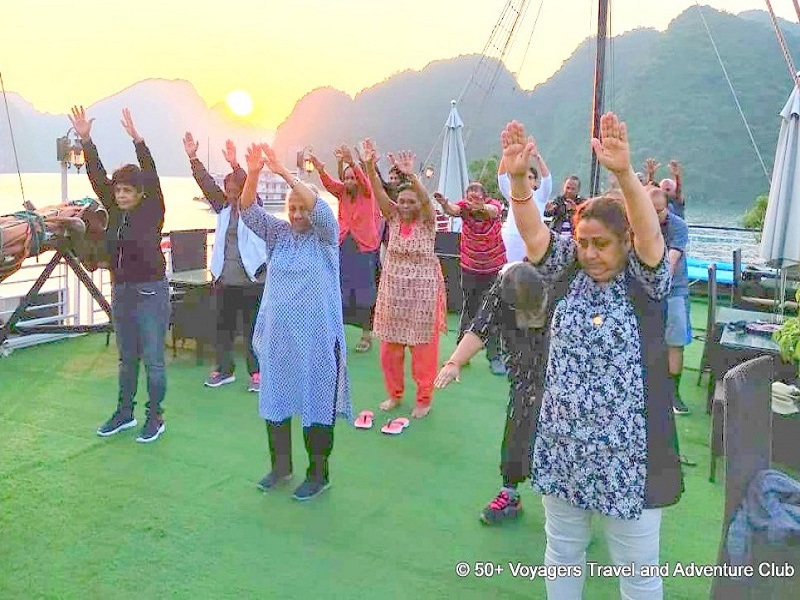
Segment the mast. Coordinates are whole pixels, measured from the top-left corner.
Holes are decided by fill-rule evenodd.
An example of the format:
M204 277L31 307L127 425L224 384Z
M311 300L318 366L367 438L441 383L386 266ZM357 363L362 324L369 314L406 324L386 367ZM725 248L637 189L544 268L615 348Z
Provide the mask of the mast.
M595 66L594 89L591 137L600 138L600 118L603 113L604 87L605 56L607 36L608 0L598 0L598 15L596 57ZM591 157L591 168L589 184L589 198L597 195L600 185L600 166L593 151Z

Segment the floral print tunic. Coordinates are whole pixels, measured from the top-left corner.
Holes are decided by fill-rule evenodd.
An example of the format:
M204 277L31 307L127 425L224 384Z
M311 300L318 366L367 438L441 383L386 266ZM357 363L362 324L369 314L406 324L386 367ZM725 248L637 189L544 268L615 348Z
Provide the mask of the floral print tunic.
M634 279L641 283L650 298L660 300L668 294L671 281L666 253L657 267L649 269L631 250L626 268L612 281L600 284L579 269L565 295L557 304L551 325L550 348L543 401L533 455L532 480L535 488L543 494L556 496L578 507L621 519L634 519L640 516L644 506L648 454L647 449L646 404L639 325L628 291L629 280ZM545 281L554 281L577 261L575 239L552 235L550 251L537 268Z

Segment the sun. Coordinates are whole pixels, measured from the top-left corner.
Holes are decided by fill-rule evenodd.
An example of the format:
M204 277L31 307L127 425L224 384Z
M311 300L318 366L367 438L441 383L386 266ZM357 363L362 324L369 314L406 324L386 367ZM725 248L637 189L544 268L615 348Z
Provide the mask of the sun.
M248 92L241 90L234 90L227 95L226 102L230 110L237 116L247 116L253 111L253 100Z

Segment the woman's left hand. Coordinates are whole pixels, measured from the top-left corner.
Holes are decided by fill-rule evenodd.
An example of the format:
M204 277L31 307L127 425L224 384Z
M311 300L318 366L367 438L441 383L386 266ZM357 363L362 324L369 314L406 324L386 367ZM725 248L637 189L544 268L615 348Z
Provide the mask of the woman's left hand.
M442 367L435 380L434 383L435 388L440 389L444 388L453 381L460 383L460 368L456 365L452 363L447 363Z
M593 138L591 144L600 164L615 174L625 172L631 168L630 153L626 124L620 121L614 113L608 112L601 117L600 126L601 139Z

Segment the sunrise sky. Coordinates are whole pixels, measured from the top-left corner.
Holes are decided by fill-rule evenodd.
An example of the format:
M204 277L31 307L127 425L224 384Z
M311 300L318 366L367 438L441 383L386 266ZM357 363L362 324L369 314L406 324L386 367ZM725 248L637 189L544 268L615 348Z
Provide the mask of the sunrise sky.
M0 69L7 90L18 92L42 111L63 114L72 103L90 104L145 78L185 79L191 82L209 106L222 102L232 90L244 90L252 97L253 109L248 120L274 129L286 118L299 98L317 87L332 86L353 95L404 69L420 69L432 61L482 51L506 2L502 0L403 0L396 2L377 0L88 0L73 2L60 0L2 0L0 11ZM521 86L531 88L554 73L582 40L593 33L597 0L545 0L524 65L522 59L541 0L532 0L506 64L511 72L519 72ZM680 12L696 3L691 0L611 0L611 33L618 34L642 26L664 29ZM707 0L701 4L734 12L766 8L762 0ZM790 0L774 0L777 15L796 23L797 18Z

